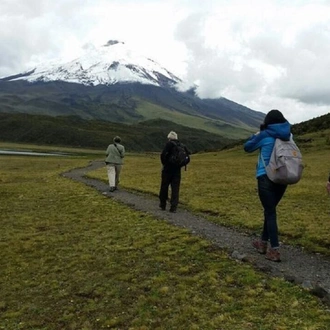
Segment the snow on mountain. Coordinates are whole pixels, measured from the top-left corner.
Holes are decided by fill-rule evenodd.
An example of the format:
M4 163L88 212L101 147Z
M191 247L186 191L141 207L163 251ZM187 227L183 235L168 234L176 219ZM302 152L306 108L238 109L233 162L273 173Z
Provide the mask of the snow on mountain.
M51 81L63 81L95 86L100 84L109 85L120 83L136 82L144 84L148 84L165 87L173 87L182 81L180 79L154 61L136 53L128 48L124 43L116 40L109 40L106 45L99 48L90 48L85 50L84 54L80 57L67 63L52 63L45 64L28 71L21 74L6 78L7 81L22 80L26 80L31 82L42 81L46 82Z

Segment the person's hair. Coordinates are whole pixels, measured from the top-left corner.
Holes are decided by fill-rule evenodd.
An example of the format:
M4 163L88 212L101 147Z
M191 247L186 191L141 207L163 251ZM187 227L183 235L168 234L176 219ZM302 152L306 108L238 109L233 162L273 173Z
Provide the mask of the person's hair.
M116 143L120 143L121 142L121 138L119 136L115 136L117 137L114 137L113 141Z
M168 134L167 138L171 140L177 140L178 138L178 136L176 132L172 131Z
M285 123L287 120L279 110L274 109L270 111L269 111L266 116L265 115L264 121L260 126L260 130L263 130L267 128L268 126L268 125L281 123Z

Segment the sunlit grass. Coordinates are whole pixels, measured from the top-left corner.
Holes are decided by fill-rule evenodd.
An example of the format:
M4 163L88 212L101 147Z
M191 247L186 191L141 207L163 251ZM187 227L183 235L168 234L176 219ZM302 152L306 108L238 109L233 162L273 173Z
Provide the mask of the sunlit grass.
M0 240L0 329L10 330L15 329L105 329L246 329L327 329L330 323L330 315L314 296L297 287L278 279L271 279L254 271L249 265L237 263L206 241L191 235L188 231L172 226L145 213L137 212L102 195L92 188L63 178L59 174L71 168L87 165L87 161L82 159L22 157L1 157L0 212L1 235ZM128 159L125 174L127 181L130 166L141 165L136 158L134 162ZM192 175L193 169L184 174Z

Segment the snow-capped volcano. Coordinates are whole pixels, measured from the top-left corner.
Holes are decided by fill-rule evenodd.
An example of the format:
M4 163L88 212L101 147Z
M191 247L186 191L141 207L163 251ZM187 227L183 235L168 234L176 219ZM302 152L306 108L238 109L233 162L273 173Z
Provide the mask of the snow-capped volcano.
M5 78L6 81L25 80L32 82L41 81L45 82L54 81L62 81L93 86L100 85L112 85L118 83L124 83L135 82L164 87L172 87L181 82L181 80L156 62L148 58L138 54L131 50L122 42L115 40L109 40L105 45L99 48L92 48L86 49L83 55L76 59L66 63L55 63L42 65L26 72L13 76Z

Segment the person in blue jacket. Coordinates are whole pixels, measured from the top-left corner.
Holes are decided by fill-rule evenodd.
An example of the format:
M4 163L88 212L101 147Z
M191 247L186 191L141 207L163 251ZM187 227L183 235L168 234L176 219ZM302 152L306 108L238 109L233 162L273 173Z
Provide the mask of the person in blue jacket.
M264 210L264 221L262 233L260 239L253 241L252 244L260 254L265 254L267 259L277 262L281 261L279 247L278 231L276 209L286 190L288 185L276 184L269 179L266 173L265 167L269 162L276 138L286 141L290 139L291 133L291 126L279 110L271 110L266 114L263 124L260 125L260 131L250 137L244 145L244 150L249 153L254 151L259 150L258 161L256 171L256 176L258 184L258 195ZM267 248L268 242L270 242L270 247ZM264 162L260 159L262 154Z

